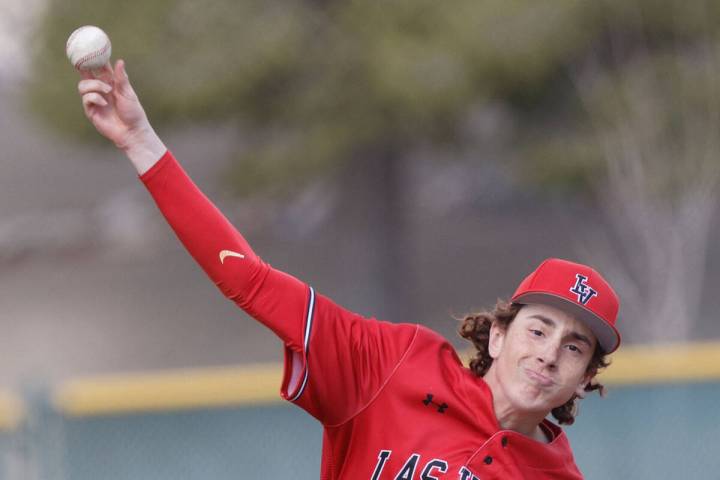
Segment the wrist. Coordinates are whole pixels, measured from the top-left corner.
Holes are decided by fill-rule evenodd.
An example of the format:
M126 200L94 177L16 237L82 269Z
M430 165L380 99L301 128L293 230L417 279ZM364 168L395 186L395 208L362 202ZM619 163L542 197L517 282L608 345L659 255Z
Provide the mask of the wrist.
M166 152L167 148L154 131L150 125L148 125L130 135L128 141L123 145L117 145L124 152L136 169L139 175L141 175L150 169Z

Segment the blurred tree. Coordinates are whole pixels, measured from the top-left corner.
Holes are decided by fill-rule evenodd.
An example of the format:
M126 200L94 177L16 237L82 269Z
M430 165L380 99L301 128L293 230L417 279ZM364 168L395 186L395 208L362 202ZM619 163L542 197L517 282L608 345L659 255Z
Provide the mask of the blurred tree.
M586 241L588 256L597 260L611 272L616 284L624 294L624 315L636 324L632 338L654 342L687 340L692 338L702 315L703 295L709 293L706 287L706 266L708 262L708 243L717 207L720 184L720 90L716 81L720 76L720 47L716 25L717 5L702 1L688 3L666 2L662 17L670 21L657 23L652 19L656 12L638 5L626 7L626 21L636 25L632 33L615 28L609 30L611 68L589 55L577 69L575 79L585 108L593 125L593 133L602 152L604 179L596 183L599 201L607 220L606 236ZM658 37L659 26L668 27L664 35Z
M75 114L79 107L67 90L77 80L60 51L69 32L80 24L100 24L113 39L115 57L125 57L133 71L142 73L133 77L155 122L228 118L238 118L245 128L253 129L251 154L243 154L243 162L254 166L255 176L244 174L237 179L242 188L285 182L285 186L351 158L355 152L385 144L401 150L419 139L451 139L456 122L471 106L490 97L526 98L541 94L562 64L590 45L594 36L574 2L540 4L527 0L457 1L450 7L428 0L378 2L313 2L297 0L195 2L184 0L160 0L149 4L136 0L125 2L122 8L110 0L51 0L38 40L37 80L29 90L34 106L52 125L73 134L86 134L92 130Z
M412 318L397 307L412 305L406 274L402 204L404 196L402 164L405 152L416 142L446 142L453 139L454 127L470 106L497 96L528 98L536 94L564 61L591 38L574 2L539 4L529 0L457 1L451 6L433 0L305 2L298 0L263 0L199 2L187 0L127 1L120 5L110 0L51 0L39 37L36 80L30 88L32 103L41 116L61 130L86 136L90 129L78 113L79 105L72 92L76 77L60 52L68 33L81 24L97 24L106 30L113 41L115 58L126 57L133 80L154 123L227 119L236 119L250 145L238 154L233 182L241 193L268 187L281 191L342 166L348 181L346 191L366 210L357 216L365 222L357 227L377 256L378 293L385 298L386 313L393 318Z
M696 9L676 0L606 0L594 3L522 0L456 0L451 3L428 0L343 1L259 0L198 2L190 0L127 0L121 4L110 0L50 0L38 39L37 69L28 90L35 111L59 130L86 137L90 131L73 91L76 77L61 52L70 31L82 24L100 24L113 39L114 57L127 58L130 75L156 125L189 121L234 121L241 133L231 178L238 191L247 193L263 189L285 192L320 174L339 171L345 181L343 191L362 207L357 231L377 253L377 288L390 318L409 319L413 313L399 310L412 304L411 288L405 282L408 269L403 224L404 178L403 163L415 144L435 144L451 148L464 141L457 127L479 104L502 101L522 113L518 146L524 149L522 174L551 188L614 183L612 158L603 139L609 128L617 132L628 126L622 109L612 109L619 92L584 79L591 59L599 72L611 67L620 77L637 70L640 56L652 72L672 51L696 51L717 40L716 20L720 18L720 4L695 0ZM673 176L653 177L661 193L680 188ZM664 135L658 134L637 139L658 150ZM682 89L703 104L702 90ZM650 170L664 169L667 164L649 163ZM665 87L660 95L678 93ZM671 122L661 132L673 131Z

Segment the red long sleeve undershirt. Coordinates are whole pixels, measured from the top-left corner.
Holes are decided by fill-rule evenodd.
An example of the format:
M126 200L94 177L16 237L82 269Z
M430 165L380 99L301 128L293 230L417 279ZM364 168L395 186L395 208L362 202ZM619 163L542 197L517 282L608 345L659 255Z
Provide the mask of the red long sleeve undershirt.
M268 265L255 254L246 240L195 185L169 151L141 178L171 227L188 251L222 292L250 315L274 331L285 344L285 374L280 393L287 399L295 402L325 424L337 424L351 417L365 406L382 386L408 348L417 331L417 325L397 325L366 318L344 309L322 295L316 295L310 287L295 278ZM230 252L221 262L221 252Z
M153 167L140 177L154 199L158 207L184 246L222 292L250 315L268 326L291 348L301 351L303 338L302 326L308 294L308 287L297 279L272 268L258 257L244 238L192 181L169 150ZM221 261L220 254L224 251L232 252Z

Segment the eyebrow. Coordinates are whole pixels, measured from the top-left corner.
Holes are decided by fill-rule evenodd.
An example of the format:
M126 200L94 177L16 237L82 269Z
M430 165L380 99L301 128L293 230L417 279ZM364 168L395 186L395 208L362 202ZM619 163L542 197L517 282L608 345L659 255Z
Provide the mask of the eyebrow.
M578 341L585 343L590 348L592 348L592 343L590 339L586 336L576 331L572 331L569 336ZM553 320L543 315L537 314L532 315L527 318L534 318L541 321L541 322L550 327L555 328L557 323Z

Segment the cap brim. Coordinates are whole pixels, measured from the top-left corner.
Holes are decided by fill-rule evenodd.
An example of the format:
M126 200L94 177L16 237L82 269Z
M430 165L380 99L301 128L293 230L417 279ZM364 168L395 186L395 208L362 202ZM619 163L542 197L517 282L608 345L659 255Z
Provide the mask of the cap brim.
M611 353L619 347L620 343L620 336L616 329L590 310L570 300L557 295L544 292L528 292L512 299L513 302L523 304L542 304L551 306L564 311L574 316L588 326L595 335L598 342L603 349L607 354Z

